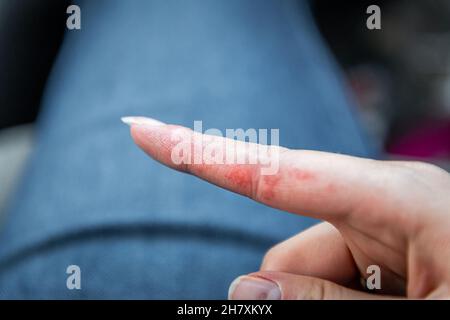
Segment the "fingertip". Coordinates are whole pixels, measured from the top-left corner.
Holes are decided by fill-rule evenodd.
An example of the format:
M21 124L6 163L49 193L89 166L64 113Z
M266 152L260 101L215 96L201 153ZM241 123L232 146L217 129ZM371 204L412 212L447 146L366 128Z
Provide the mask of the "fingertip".
M256 277L249 275L246 276L241 276L234 280L231 284L229 288L228 297L229 300L281 300L281 292L279 287L276 283L264 278Z
M161 126L167 124L163 122L152 118L139 116L127 116L125 117L121 117L121 121L126 124L130 126L138 125L149 126Z

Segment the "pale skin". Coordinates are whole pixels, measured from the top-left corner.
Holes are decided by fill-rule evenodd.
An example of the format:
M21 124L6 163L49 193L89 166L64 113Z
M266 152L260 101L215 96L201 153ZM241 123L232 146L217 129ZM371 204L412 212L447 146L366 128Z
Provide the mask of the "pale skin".
M258 164L246 165L214 164L187 164L175 165L171 158L171 151L175 143L170 139L175 129L191 136L194 144L202 135L180 126L163 124L151 118L124 118L131 127L131 134L136 144L154 159L170 167L196 176L218 186L243 195L269 206L292 213L316 218L325 221L275 246L267 252L258 271L238 278L230 288L229 299L406 299L450 299L450 174L434 165L419 162L381 161L321 152L272 147L271 151L279 153L279 170L275 175L261 176ZM366 290L360 285L361 280L371 275L366 272L369 265L379 265L381 272L381 290ZM248 152L248 143L237 142L236 147L242 152ZM214 141L220 141L221 137L214 137Z

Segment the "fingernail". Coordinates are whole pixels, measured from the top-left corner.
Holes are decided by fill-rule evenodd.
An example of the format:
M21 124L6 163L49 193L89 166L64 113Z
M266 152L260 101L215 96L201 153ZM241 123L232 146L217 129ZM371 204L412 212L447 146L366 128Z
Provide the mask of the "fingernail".
M280 289L277 284L271 281L265 279L247 276L241 276L233 281L229 288L228 299L231 300L281 300L281 293Z
M129 116L127 117L123 117L122 116L121 121L130 126L135 125L158 126L165 125L165 123L151 118L145 117L139 117Z

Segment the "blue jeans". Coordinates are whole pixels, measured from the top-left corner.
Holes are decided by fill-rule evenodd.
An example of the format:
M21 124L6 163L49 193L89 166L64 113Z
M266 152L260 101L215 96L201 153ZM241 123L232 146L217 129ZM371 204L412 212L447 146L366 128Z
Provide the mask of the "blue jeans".
M287 147L323 150L365 156L371 153L354 117L339 74L314 25L306 4L302 1L264 1L242 0L180 1L97 0L80 2L82 30L68 31L46 89L42 113L39 119L36 146L20 187L10 206L7 223L0 236L0 298L226 298L228 284L239 275L257 270L265 251L275 244L313 224L314 220L284 213L215 187L188 175L173 171L151 160L133 144L126 127L118 118L128 115L145 115L167 122L193 127L193 120L203 120L203 128L280 128L280 144ZM81 290L68 290L66 268L74 264L81 268Z

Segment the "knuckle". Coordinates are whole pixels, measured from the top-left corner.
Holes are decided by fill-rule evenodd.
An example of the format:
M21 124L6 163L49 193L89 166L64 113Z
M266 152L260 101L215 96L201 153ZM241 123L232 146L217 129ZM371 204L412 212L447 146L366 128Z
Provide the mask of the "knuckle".
M331 283L327 281L316 279L315 279L311 281L311 289L310 291L311 299L317 300L338 299L340 295L338 294L337 294L335 286Z
M300 289L295 291L295 297L291 297L300 300L322 300L326 299L328 290L327 287L326 282L316 279L310 278L306 278L302 281Z
M311 294L311 298L317 300L324 300L326 297L327 287L324 281L312 281L310 293Z

